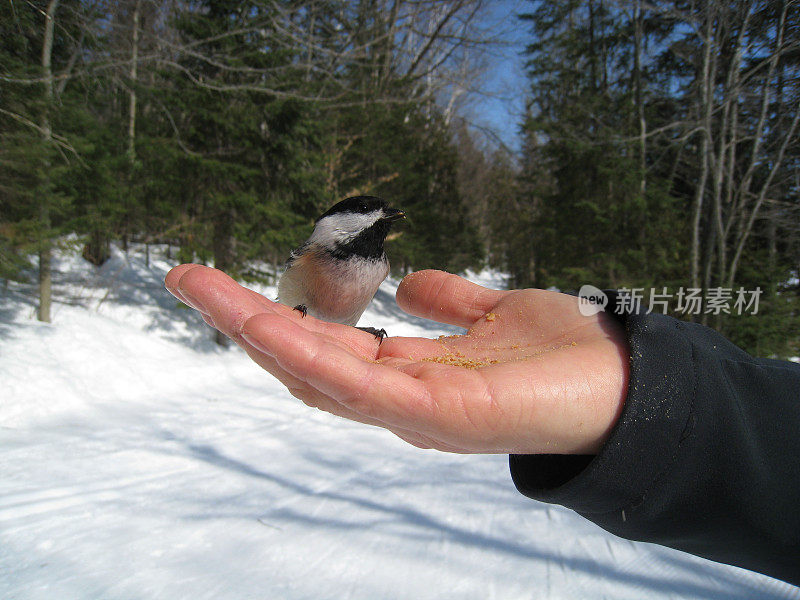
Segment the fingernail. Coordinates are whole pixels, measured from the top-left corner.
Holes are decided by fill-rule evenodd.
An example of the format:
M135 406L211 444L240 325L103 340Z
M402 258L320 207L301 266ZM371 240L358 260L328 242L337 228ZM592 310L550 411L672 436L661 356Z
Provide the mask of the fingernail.
M180 292L183 297L184 301L188 304L193 308L205 314L209 314L209 311L207 311L203 304L190 295L185 292L186 291L181 290Z
M172 295L181 302L187 305L188 305L188 301L186 300L179 290L175 289L165 286L165 289Z
M245 341L256 349L260 352L270 355L274 354L263 344L255 338L245 333L242 333L241 336Z

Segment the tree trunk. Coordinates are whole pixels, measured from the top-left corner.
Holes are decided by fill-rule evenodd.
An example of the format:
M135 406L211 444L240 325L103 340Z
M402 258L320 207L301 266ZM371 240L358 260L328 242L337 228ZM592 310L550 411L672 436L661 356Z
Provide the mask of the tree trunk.
M52 245L49 236L50 221L48 208L45 200L40 215L44 231L39 250L38 257L38 267L39 303L37 313L38 320L44 322L51 322L52 286L51 264L52 260Z
M141 0L136 0L134 6L132 17L132 38L131 61L129 77L128 128L127 151L128 166L127 177L127 189L124 193L124 200L125 208L123 216L122 246L127 255L131 230L131 210L134 205L133 198L133 190L134 172L136 156L135 147L137 96L136 90L138 74L139 28Z
M136 112L137 100L137 93L136 88L138 76L139 27L141 0L136 0L132 20L132 47L130 73L129 111L128 132L128 147L127 151L129 162L134 163L136 155L135 150Z
M639 187L640 205L637 211L638 242L642 247L645 243L647 232L647 204L646 200L647 182L647 167L646 163L647 141L647 126L644 105L644 97L642 77L641 60L643 40L643 0L638 0L634 13L635 46L634 53L634 83L635 87L634 98L638 120L639 138L638 142L639 164Z
M701 288L700 273L700 267L701 253L700 244L702 217L704 204L705 190L709 172L709 159L711 131L711 117L712 111L711 102L713 98L712 89L711 59L713 19L708 8L706 17L701 79L698 108L698 113L702 115L700 132L702 136L700 152L701 170L695 193L693 204L693 217L691 259L691 270L692 288Z
M643 31L643 13L642 0L639 0L636 9L637 13L635 17L635 81L636 95L635 99L637 107L637 114L639 122L639 156L640 178L639 190L643 199L646 191L646 149L647 129L644 105L644 98L641 71L641 62Z
M706 182L708 173L708 137L701 131L702 139L700 152L701 168L701 174L695 192L693 203L692 235L691 256L691 279L693 288L700 288L700 234Z
M37 319L44 322L51 322L52 287L51 276L52 242L50 238L51 223L49 205L49 198L43 196L40 201L41 237L38 257L39 261L39 304L37 312ZM45 24L41 60L43 75L45 106L42 119L42 135L46 145L52 142L52 134L49 114L52 107L54 91L52 68L52 52L54 33L55 12L58 6L59 0L50 0L45 17ZM45 164L45 177L48 177L49 164Z
M224 209L214 222L213 239L214 265L218 270L227 271L232 266L233 260L233 231L234 215L231 209ZM221 346L227 346L229 341L227 336L215 329L215 342Z
M717 229L709 224L708 227L709 228L708 235L705 241L705 245L703 253L704 262L703 275L701 286L705 293L711 288L712 270L716 253L715 251L717 238ZM703 325L708 325L709 314L705 313L705 302L701 302L701 313L699 320Z
M82 253L83 258L96 266L100 266L110 257L109 242L107 235L105 231L101 231L99 227L95 226L92 231Z
M772 211L768 217L767 226L768 250L768 271L771 283L770 286L770 291L773 295L777 290L777 279L775 279L777 263L777 211Z
M594 90L598 89L598 78L597 55L595 44L595 10L593 0L589 0L588 4L589 18L588 24L590 64L590 70L592 86Z

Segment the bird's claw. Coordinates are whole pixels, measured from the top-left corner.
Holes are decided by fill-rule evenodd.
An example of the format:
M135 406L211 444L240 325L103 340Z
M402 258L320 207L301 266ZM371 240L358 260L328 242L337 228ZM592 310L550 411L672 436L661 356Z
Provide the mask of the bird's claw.
M305 318L307 314L308 310L306 305L304 304L300 304L293 307L293 311L294 310L300 311L302 315L301 318Z
M382 343L383 339L387 337L387 333L384 328L378 329L371 327L357 327L357 329L364 331L373 335L379 340L379 345Z

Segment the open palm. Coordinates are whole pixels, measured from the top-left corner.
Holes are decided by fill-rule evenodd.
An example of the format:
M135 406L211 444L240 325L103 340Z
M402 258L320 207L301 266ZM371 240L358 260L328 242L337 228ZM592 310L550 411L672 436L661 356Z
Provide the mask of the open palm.
M166 286L175 296L202 313L205 320L239 344L256 363L279 379L293 395L307 404L349 419L383 427L416 446L455 452L509 453L592 453L598 451L618 417L627 392L628 350L624 332L617 322L603 313L590 317L582 316L575 297L542 290L497 291L484 288L454 275L438 271L423 271L407 276L398 288L397 303L407 313L468 329L467 334L442 338L390 337L381 343L372 335L348 326L320 321L273 302L241 286L219 270L188 264L176 267L167 275Z

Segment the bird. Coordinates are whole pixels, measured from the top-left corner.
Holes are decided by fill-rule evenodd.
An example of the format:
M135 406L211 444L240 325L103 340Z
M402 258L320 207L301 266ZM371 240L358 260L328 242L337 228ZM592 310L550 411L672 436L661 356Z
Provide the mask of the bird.
M394 222L405 217L404 211L389 207L387 202L379 197L362 195L349 197L335 204L316 219L313 232L306 242L292 251L278 285L278 302L301 312L303 318L308 314L325 321L355 326L389 272L390 266L384 250L384 242ZM387 335L385 330L372 327L358 327L382 341Z

